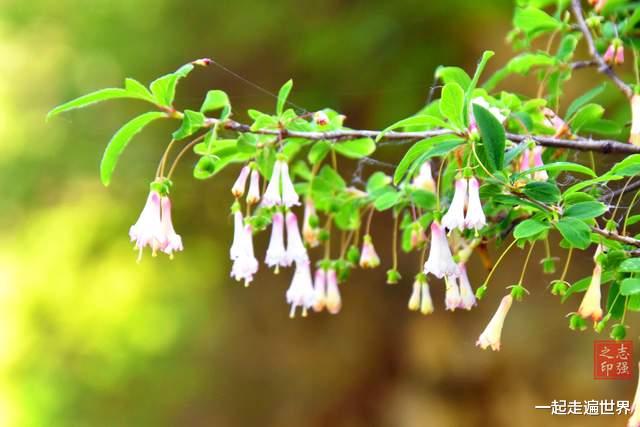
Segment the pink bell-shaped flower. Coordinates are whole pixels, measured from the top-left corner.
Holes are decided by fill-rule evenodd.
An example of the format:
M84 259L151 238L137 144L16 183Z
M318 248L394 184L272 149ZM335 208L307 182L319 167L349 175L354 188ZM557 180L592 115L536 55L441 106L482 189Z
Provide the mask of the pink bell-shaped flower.
M446 276L458 276L458 269L452 257L445 232L442 226L435 221L431 225L431 242L429 256L424 266L424 271L425 275L430 273L439 278L442 278Z
M462 230L465 228L465 212L464 212L467 194L467 179L458 179L455 183L455 192L449 208L446 214L442 218L442 225L449 230L457 229Z
M501 344L501 335L504 323L513 301L513 297L511 295L507 295L502 300L496 312L485 329L482 333L477 341L476 345L481 347L483 350L489 347L495 351L499 351Z
M129 234L131 241L135 242L134 247L139 251L138 262L141 260L143 250L146 246L150 247L154 256L156 255L157 251L163 249L166 245L166 240L161 219L161 213L160 194L156 191L151 191L148 197L144 207L136 223L130 227Z
M270 240L266 254L265 263L270 267L275 267L276 275L281 267L289 266L291 264L288 259L284 243L284 215L280 212L275 212L272 218L272 230Z

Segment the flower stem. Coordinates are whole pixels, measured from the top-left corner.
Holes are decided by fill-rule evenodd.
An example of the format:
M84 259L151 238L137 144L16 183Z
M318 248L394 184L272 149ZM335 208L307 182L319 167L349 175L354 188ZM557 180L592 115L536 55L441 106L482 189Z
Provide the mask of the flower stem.
M565 281L565 280L573 253L573 247L571 247L568 252L567 258L564 266L563 271L559 280L562 282Z
M398 264L398 252L397 248L398 228L398 222L399 216L398 214L394 214L393 236L392 245L392 265L393 263L392 269L396 271Z
M530 247L526 257L525 260L518 283L520 285L522 285L525 273L533 250L536 242L535 239L530 245Z
M631 201L629 206L628 206L623 225L622 234L623 235L627 234L626 233L627 224L629 217L630 213L636 202L639 195L640 195L640 191L639 191L634 194L634 196Z
M205 134L196 138L183 147L183 148L178 154L174 160L171 166L167 175L168 180L172 175L177 165L185 153L196 144L203 140L206 134Z
M493 266L484 282L482 286L486 286L490 280L496 269L506 255L509 251L517 242L518 241L514 239L512 242L505 250L501 255Z

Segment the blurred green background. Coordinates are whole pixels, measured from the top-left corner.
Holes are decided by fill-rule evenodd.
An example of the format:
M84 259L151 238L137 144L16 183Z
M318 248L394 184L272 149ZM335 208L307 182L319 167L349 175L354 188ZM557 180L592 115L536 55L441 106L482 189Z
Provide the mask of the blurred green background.
M421 0L301 1L59 0L1 0L0 5L0 281L0 426L521 426L624 425L622 417L553 417L532 407L556 399L631 399L635 385L630 381L592 381L592 333L576 334L567 330L564 315L578 306L577 299L563 306L545 290L549 279L533 268L525 281L533 296L512 308L504 333L501 353L482 352L473 346L508 284L515 282L520 262L499 271L484 302L471 312L444 312L442 284L433 283L437 313L425 318L406 309L411 279L418 268L415 255L402 257L403 282L394 288L384 284L384 271L389 265L388 217L376 216L374 237L384 262L376 272L357 272L343 288L343 313L290 320L284 296L291 272L274 276L263 268L249 290L228 279L231 231L229 187L237 171L230 170L205 183L190 178L193 156L182 162L173 193L174 223L187 248L173 260L147 256L138 265L126 233L142 207L155 167L174 123L152 125L126 150L110 188L100 186L97 169L104 145L119 125L142 110L140 103L113 101L43 123L50 107L100 87L119 86L127 75L147 82L195 58L211 57L272 92L290 77L296 82L291 100L309 110L330 106L346 114L351 127L380 128L419 109L424 104L437 64L459 65L471 71L483 49L496 50L493 70L513 53L505 42L513 6L509 0L432 2ZM207 89L226 89L241 120L247 107L270 110L276 101L217 68L198 69L178 87L179 107L197 107ZM569 276L573 281L590 273L589 255L576 259ZM472 257L471 278L476 285L485 277L478 258ZM585 69L577 86L592 87L599 77ZM266 236L256 242L257 253L264 254ZM510 83L530 91L527 78Z

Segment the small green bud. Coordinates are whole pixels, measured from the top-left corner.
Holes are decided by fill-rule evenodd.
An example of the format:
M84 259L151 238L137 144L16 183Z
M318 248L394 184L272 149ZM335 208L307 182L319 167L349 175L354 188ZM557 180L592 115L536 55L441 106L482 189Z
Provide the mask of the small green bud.
M616 340L623 340L626 336L626 326L623 324L617 324L612 327L610 334L610 338Z
M558 296L565 296L569 287L568 283L565 281L556 280L552 282L551 294Z
M391 269L387 271L387 284L392 285L394 285L398 283L401 278L401 277L400 273L396 270L395 269Z
M348 250L346 256L347 260L354 265L357 265L359 261L360 257L360 251L357 246L353 245L351 245Z
M481 300L483 298L487 291L487 286L485 285L480 286L482 287L477 288L476 293L475 292L477 300Z
M324 230L320 230L318 237L320 241L325 242L329 240L330 236L330 235L329 231L322 229Z
M555 262L556 262L555 258L553 258L549 257L542 260L543 269L543 273L546 274L552 274L556 272L556 266Z
M335 268L339 284L348 280L351 272L351 265L347 261L343 259L339 259L333 263L333 267Z
M319 218L318 216L314 214L309 217L309 225L313 228L318 228L319 224Z
M510 287L511 289L511 296L517 301L521 301L528 292L522 285L518 284Z
M575 313L574 313L570 316L569 321L569 327L571 330L578 331L583 331L587 329L587 324L585 320L579 314Z
M602 319L594 325L594 329L597 333L601 333L605 328L607 324L611 317L611 314L609 313Z

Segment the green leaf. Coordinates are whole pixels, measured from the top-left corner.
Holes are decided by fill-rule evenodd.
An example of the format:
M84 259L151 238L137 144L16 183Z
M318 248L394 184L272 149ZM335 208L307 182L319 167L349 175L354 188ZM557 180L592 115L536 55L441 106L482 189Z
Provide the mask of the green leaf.
M109 142L104 153L100 166L101 180L104 185L108 186L120 155L127 146L131 139L143 129L146 125L155 120L161 118L166 117L165 113L161 112L147 112L135 118L128 122L116 132Z
M572 218L562 218L556 225L556 227L564 238L570 245L579 249L586 249L591 244L590 235L591 231L588 225L578 219Z
M422 114L406 118L401 120L393 124L381 131L375 141L380 141L387 133L398 128L416 126L428 128L441 127L446 127L446 123L438 117L426 114Z
M134 79L130 78L125 78L125 90L134 97L145 100L152 103L154 102L153 96L149 90L141 83Z
M421 156L429 151L433 147L448 141L456 141L460 143L464 140L457 137L449 135L438 136L421 140L413 144L409 150L405 154L396 168L393 179L394 184L398 184L402 179L413 162Z
M331 148L331 144L326 141L318 141L313 145L309 151L308 155L308 159L310 163L314 165L323 160L329 152Z
M549 229L550 227L549 225L533 219L527 219L516 226L513 233L515 239L524 239L539 235L541 233Z
M335 151L344 156L353 159L359 159L367 156L374 152L376 147L375 142L370 138L361 138L337 143L334 146Z
M456 83L448 83L443 88L439 106L441 114L457 129L463 129L465 121L463 113L464 109L464 91L460 85Z
M172 138L175 140L180 140L185 138L193 134L199 130L204 126L205 122L205 117L202 113L190 110L185 110L183 119L180 128L174 132L173 131Z
M473 110L474 116L479 128L483 143L482 145L487 161L487 168L491 171L501 170L503 167L506 138L505 131L502 125L493 115L493 114L483 107L477 104L473 104Z
M557 61L556 58L543 53L525 53L520 55L519 55L510 60L506 67L509 72L522 75L526 75L534 67L547 67L556 65Z
M592 100L596 97L603 92L606 87L606 83L602 83L602 84L588 91L584 94L574 100L569 106L566 112L566 117L569 118L577 111L583 106Z
M629 217L626 223L629 226L637 223L640 222L640 215L633 215Z
M568 289L566 293L562 298L563 303L573 294L586 291L592 279L591 275L583 278L577 281ZM612 281L615 277L612 271L606 271L602 273L601 281L601 285L605 284Z
M567 208L564 213L564 217L570 217L578 219L589 219L593 218L598 217L607 212L608 208L606 205L600 202L589 201L577 203Z
M106 88L82 96L60 105L49 111L46 117L47 120L56 115L73 109L82 108L105 100L121 98L137 98L124 89L118 88Z
M620 293L624 296L628 296L640 294L640 278L625 278L621 283L620 289Z
M293 81L290 79L281 87L278 93L277 103L277 107L276 112L278 116L282 115L284 108L293 85Z
M391 208L401 201L402 195L401 193L394 191L389 191L376 198L374 205L375 209L379 211L383 211L387 210Z
M619 267L618 270L622 272L635 273L640 273L640 258L629 258L622 262Z
M588 125L600 120L604 112L604 108L597 104L588 104L582 107L578 110L570 121L570 125L573 131L577 133L583 128Z
M628 156L620 162L614 165L611 169L609 173L613 175L617 175L622 177L633 176L640 174L640 154L635 154Z
M554 203L560 200L560 191L557 186L549 182L530 182L526 184L522 191L525 195L539 202L546 203Z
M462 68L450 66L442 66L437 68L435 75L436 79L441 80L445 85L451 83L456 83L465 90L468 88L471 82L471 78L469 76Z
M473 78L471 82L465 91L465 121L467 116L468 107L471 102L473 92L477 86L480 78L488 62L495 54L493 51L485 51L482 56L476 68Z
M205 113L210 111L214 111L229 106L230 104L228 96L224 91L220 90L211 90L207 92L207 93L204 101L200 109L200 113Z
M540 166L528 169L525 171L517 173L512 175L512 180L515 181L522 177L533 173L539 171L553 171L572 172L581 173L593 177L597 177L593 170L586 166L570 162L553 162L555 163L550 163Z
M150 85L151 93L153 94L154 98L159 105L167 107L171 107L175 97L176 87L179 80L187 76L194 67L192 64L186 64L176 71L176 72L162 76L155 80Z
M411 193L411 199L414 204L421 209L429 211L434 209L436 203L436 199L435 194L429 191L420 190L416 190Z
M515 27L521 30L531 39L545 32L552 31L558 29L562 26L562 22L550 16L540 9L533 7L527 7L525 8L517 8L514 17L513 23Z

